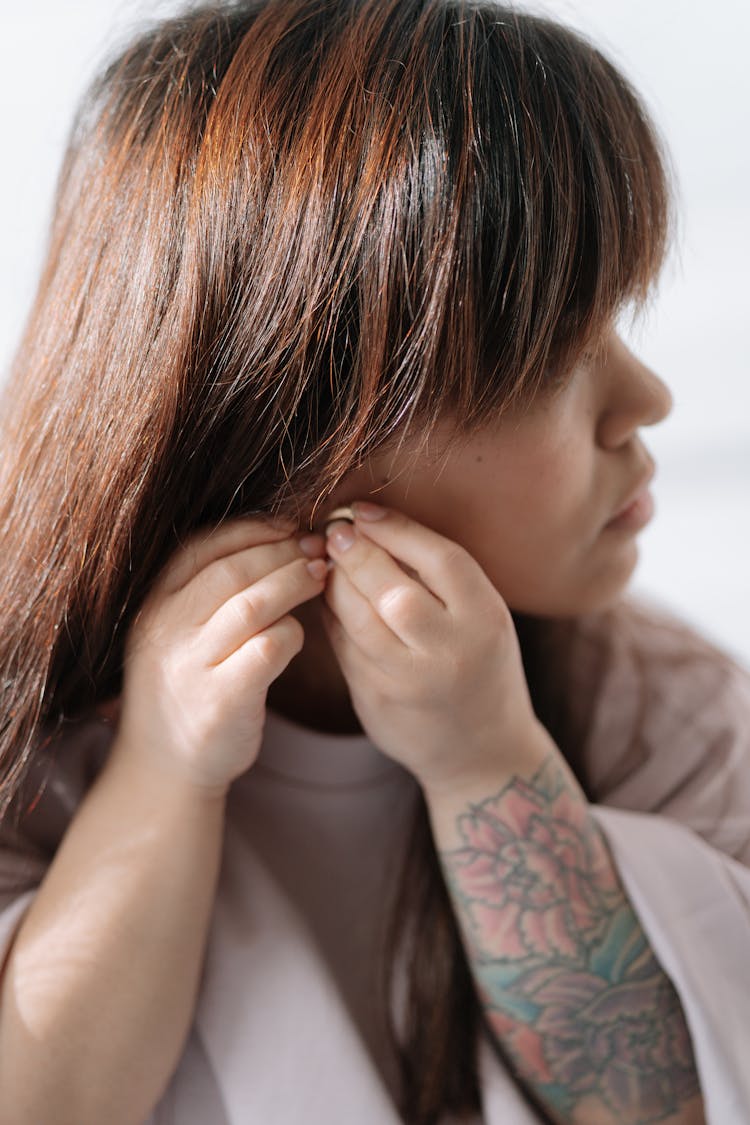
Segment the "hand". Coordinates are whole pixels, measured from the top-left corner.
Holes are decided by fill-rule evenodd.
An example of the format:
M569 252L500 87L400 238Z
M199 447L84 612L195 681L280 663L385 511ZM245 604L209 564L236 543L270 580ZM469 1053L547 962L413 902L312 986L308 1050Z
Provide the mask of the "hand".
M289 525L282 529L258 518L240 520L193 535L169 562L145 600L126 638L124 684L113 752L139 757L143 768L166 768L173 778L211 796L225 794L233 780L252 766L261 748L267 689L302 647L305 631L289 610L323 592L326 570L322 535L313 545L318 577L307 570L308 561ZM99 709L111 718L117 711L112 700Z
M483 776L504 763L513 768L523 764L523 747L534 743L527 736L541 727L533 708L523 668L519 642L509 608L481 568L463 547L389 508L377 522L361 518L354 503L355 526L338 520L328 526L327 552L336 562L328 577L321 610L326 631L347 682L355 712L368 736L381 750L408 768L425 789L436 789ZM355 540L346 551L337 546L337 529L353 532ZM376 505L359 505L360 514Z

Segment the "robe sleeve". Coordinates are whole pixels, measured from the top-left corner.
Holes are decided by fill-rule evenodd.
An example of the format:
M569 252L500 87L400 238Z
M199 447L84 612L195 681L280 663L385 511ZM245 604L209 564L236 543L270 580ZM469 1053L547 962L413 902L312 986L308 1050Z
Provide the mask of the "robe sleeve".
M663 607L630 597L605 613L581 618L570 667L580 679L575 688L586 698L585 676L595 683L582 762L592 801L592 811L607 840L627 893L656 955L678 991L691 1034L708 1125L746 1125L750 1118L750 745L750 670Z

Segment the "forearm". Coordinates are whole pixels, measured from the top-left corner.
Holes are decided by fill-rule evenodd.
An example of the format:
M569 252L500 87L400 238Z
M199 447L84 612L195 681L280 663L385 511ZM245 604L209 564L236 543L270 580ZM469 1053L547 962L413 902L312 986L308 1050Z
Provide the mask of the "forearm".
M114 748L108 761L77 811L14 941L1 983L0 1002L0 1121L23 1125L87 1125L106 1121L111 1125L138 1125L151 1112L178 1061L191 1024L221 854L225 808L224 798L199 796Z
M524 766L511 771L500 768L473 784L439 793L425 791L435 842L487 1023L516 1076L557 1123L632 1125L648 1122L701 1125L705 1120L690 1036L677 992L658 962L621 883L606 842L573 775L542 727L531 732Z

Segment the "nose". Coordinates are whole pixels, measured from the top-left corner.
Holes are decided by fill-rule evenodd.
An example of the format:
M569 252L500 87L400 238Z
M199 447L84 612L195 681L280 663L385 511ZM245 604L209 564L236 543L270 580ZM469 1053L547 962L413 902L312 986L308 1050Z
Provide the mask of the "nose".
M658 424L670 414L675 403L667 384L649 367L640 360L618 337L607 359L612 379L608 385L608 395L600 422L600 442L607 447L614 447L627 441L638 427Z

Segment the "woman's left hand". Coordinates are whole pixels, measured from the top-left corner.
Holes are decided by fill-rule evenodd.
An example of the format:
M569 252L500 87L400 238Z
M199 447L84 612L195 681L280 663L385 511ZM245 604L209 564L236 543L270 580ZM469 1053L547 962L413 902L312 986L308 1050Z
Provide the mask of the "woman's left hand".
M409 769L425 789L439 790L523 765L523 749L542 728L533 710L513 619L506 603L473 557L461 546L392 509L382 509L386 516L375 521L361 518L354 503L355 526L340 521L330 525L326 549L336 564L329 574L321 608L326 631L348 685L354 709L367 735L382 751ZM353 535L353 543L343 551L338 543L337 529ZM396 560L410 568L408 574Z

